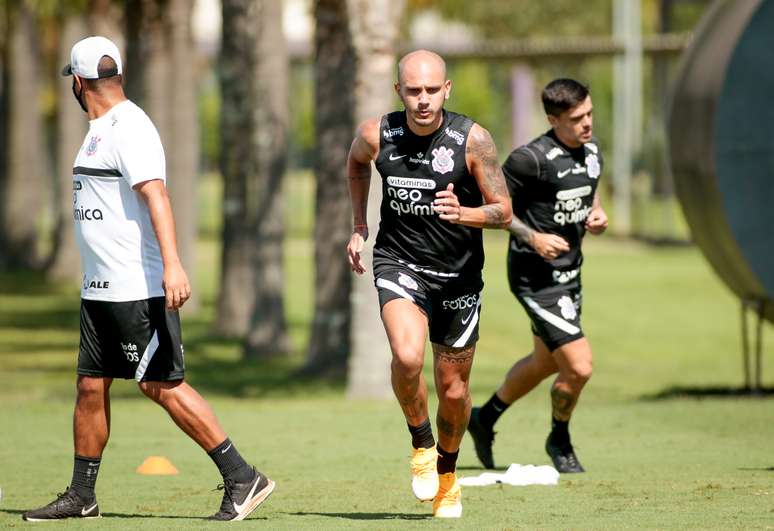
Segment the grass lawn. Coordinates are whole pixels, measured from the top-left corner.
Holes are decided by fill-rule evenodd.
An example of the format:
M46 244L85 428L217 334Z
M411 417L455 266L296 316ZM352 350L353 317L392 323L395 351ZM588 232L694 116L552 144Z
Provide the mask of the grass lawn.
M279 483L276 492L243 526L273 529L774 529L774 399L766 397L718 396L699 392L715 388L739 388L742 378L737 304L694 248L655 248L610 238L589 240L584 275L584 327L595 351L595 373L573 418L572 434L587 474L562 477L557 487L468 487L463 492L464 514L460 521L433 521L428 506L412 500L408 475L409 437L396 402L346 400L343 383L294 378L293 372L302 359L311 307L311 244L294 228L288 241L288 317L296 353L290 360L241 363L238 343L210 336L217 247L206 237L200 246L197 285L202 295L202 311L183 317L189 379L210 401L241 452ZM71 426L78 333L78 293L72 286L50 285L31 273L0 277L0 528L27 527L19 513L51 500L69 482L72 458ZM117 381L113 386L112 432L97 486L101 521L56 523L60 529L200 529L222 527L201 520L219 506L218 475L208 456L181 434L161 409L141 397L132 382ZM532 341L524 314L508 291L504 273L505 233L487 234L486 283L480 341L472 379L474 403L480 404L493 392L510 364L527 352ZM542 448L549 421L548 381L511 408L497 424L496 463L547 464ZM167 455L181 472L176 476L140 476L134 471L148 455ZM764 384L774 386L773 332L765 327ZM467 437L458 460L461 475L481 473Z

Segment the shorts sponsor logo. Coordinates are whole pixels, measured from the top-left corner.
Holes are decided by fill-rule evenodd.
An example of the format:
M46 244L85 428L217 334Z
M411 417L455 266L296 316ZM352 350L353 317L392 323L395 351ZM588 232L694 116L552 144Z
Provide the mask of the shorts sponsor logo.
M560 284L564 284L569 282L577 278L580 272L580 268L567 271L553 271L552 276L554 281Z
M561 314L564 319L570 320L574 320L577 316L577 310L575 304L570 297L565 295L560 298L557 303L560 309Z
M395 128L385 129L383 131L383 135L385 139L390 139L395 136L404 136L404 131L403 127L399 127Z
M409 289L414 290L418 290L418 285L416 281L410 276L403 273L399 273L398 279L398 283L403 286Z
M432 166L433 170L441 174L445 174L450 172L454 169L453 150L442 146L432 150L433 159L432 160Z
M126 357L128 362L139 362L139 355L137 345L131 342L126 342L128 343L121 342L121 347Z
M458 131L447 128L445 130L445 134L451 138L456 142L458 146L462 146L464 142L465 138L463 134Z
M74 180L73 183L73 189L74 191L78 191L82 189L82 184L80 181Z
M435 214L429 199L423 203L423 194L422 190L431 190L435 189L436 185L435 181L428 179L407 177L389 176L386 181L387 185L387 196L390 208L400 215L407 214L422 216L430 216Z
M458 310L476 307L478 300L478 294L467 294L454 299L442 301L442 308L445 310Z
M399 155L397 156L393 154L390 154L389 156L389 160L392 161L398 160L403 158L407 155Z
M554 146L546 155L547 160L552 160L559 156L563 154L563 150L561 148L555 147Z
M589 154L585 159L588 177L592 179L597 179L600 174L601 169L597 155L593 154Z
M564 178L571 170L569 168L563 171L558 171L557 174L557 178L560 179Z

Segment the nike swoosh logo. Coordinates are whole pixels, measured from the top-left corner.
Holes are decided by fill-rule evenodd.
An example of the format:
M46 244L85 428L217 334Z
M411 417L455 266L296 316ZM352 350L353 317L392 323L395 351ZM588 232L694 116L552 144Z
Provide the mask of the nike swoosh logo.
M568 174L571 170L572 169L568 169L562 172L563 171L561 171L557 173L557 177L561 179L562 178Z
M397 160L402 158L406 156L405 154L400 156L395 156L392 154L390 154L389 159L391 161Z
M241 514L243 510L254 495L256 489L260 481L261 476L258 475L250 491L241 504L233 503L234 508L238 514Z
M93 512L97 507L97 503L96 502L89 508L83 507L81 511L81 516L86 516Z
M467 323L476 311L478 307L474 307L470 314L464 319L460 322L464 325L468 324Z
M221 450L221 454L225 454L232 446L233 443L230 443L225 449Z

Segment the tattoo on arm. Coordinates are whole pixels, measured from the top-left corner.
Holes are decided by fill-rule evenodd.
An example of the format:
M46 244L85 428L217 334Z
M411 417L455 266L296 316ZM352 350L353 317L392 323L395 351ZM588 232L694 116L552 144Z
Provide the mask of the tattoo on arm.
M559 390L561 389L552 388L551 392L552 404L552 411L555 418L561 421L569 421L572 412L576 402L576 397L565 391Z
M514 215L513 214L511 222L508 228L508 231L515 236L518 240L527 245L532 245L532 238L535 232L535 231Z
M477 134L469 137L466 149L481 166L483 173L483 183L479 183L492 195L508 198L507 187L497 157L496 147L489 133L482 127ZM482 209L485 215L484 228L495 228L502 227L505 221L505 217L502 208L498 205L485 205Z

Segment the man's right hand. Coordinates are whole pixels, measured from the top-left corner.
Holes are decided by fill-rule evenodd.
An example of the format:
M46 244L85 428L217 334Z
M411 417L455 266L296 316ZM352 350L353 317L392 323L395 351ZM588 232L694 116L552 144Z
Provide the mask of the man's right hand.
M363 250L364 244L368 237L368 229L366 225L358 225L354 229L347 247L347 253L352 271L358 274L363 274L366 270L361 260L360 254Z
M555 234L534 232L531 239L530 243L533 248L540 256L546 260L552 260L556 258L561 254L570 250L569 245L565 239Z

